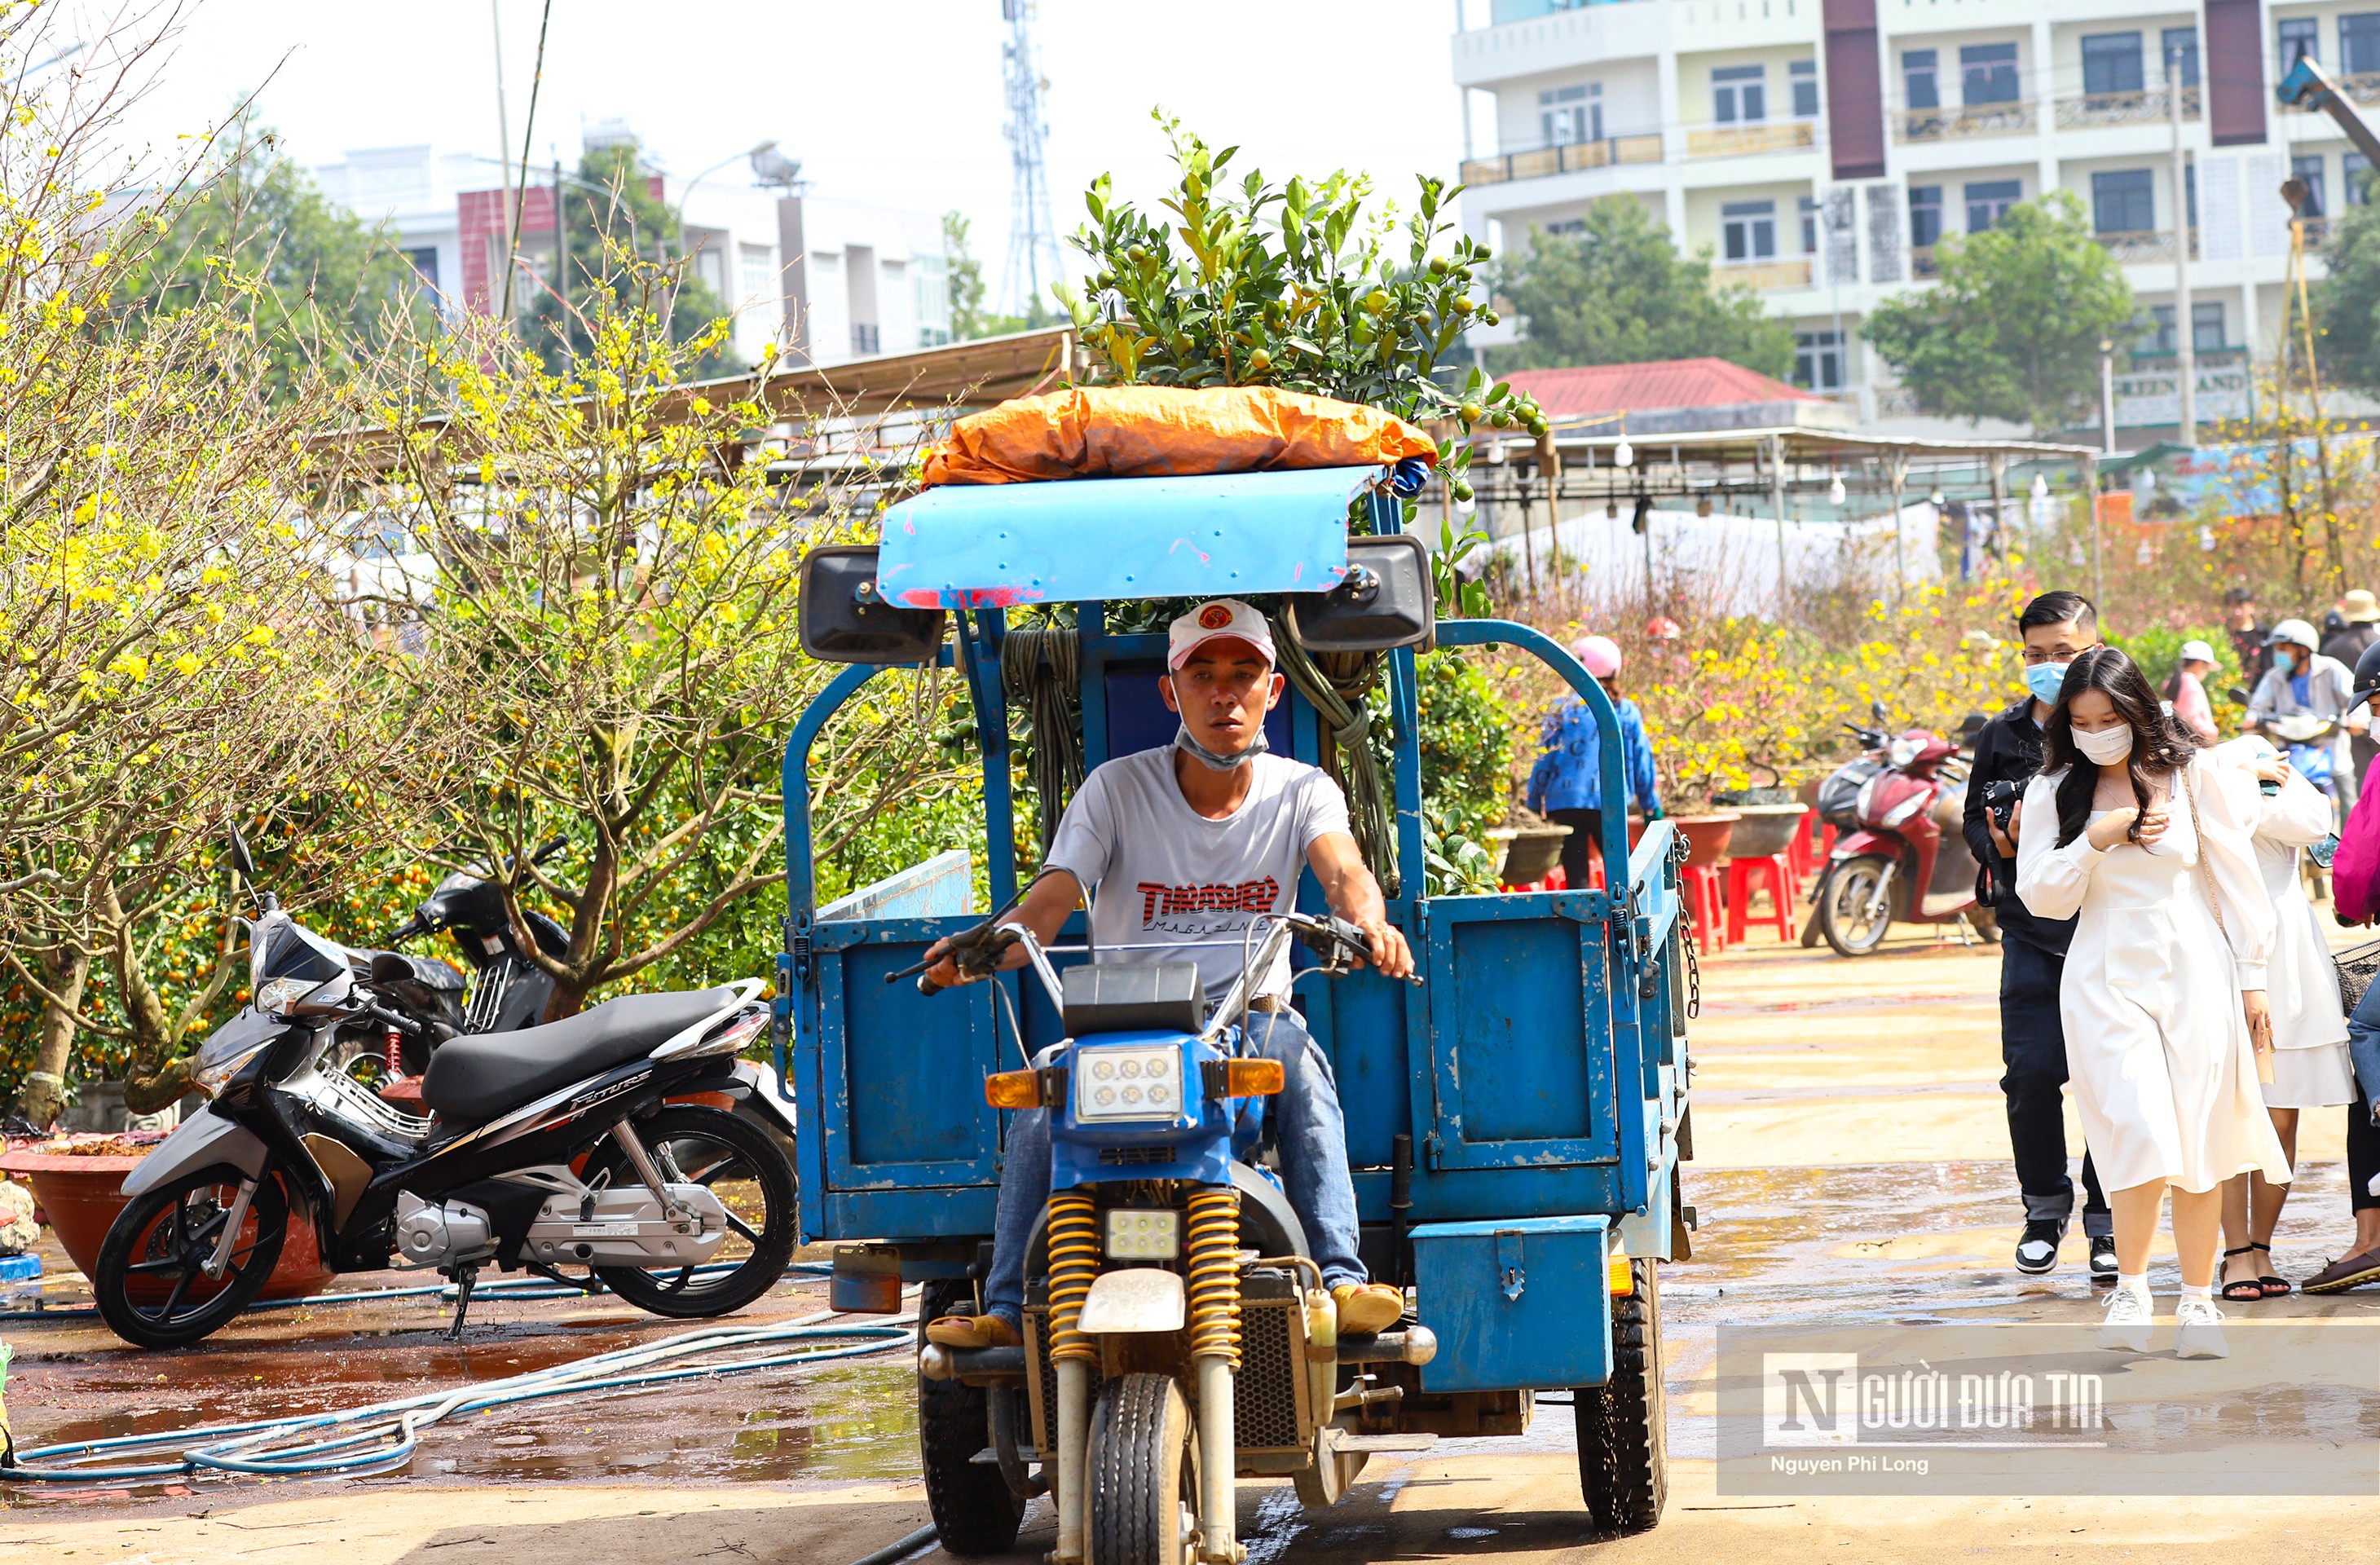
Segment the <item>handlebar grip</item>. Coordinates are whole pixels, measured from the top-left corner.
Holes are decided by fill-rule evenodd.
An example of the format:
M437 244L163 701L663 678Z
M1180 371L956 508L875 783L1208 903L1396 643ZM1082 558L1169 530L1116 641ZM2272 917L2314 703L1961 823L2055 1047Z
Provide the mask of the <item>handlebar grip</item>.
M929 972L920 972L917 977L916 986L918 992L923 996L929 998L942 991L947 987L934 980Z

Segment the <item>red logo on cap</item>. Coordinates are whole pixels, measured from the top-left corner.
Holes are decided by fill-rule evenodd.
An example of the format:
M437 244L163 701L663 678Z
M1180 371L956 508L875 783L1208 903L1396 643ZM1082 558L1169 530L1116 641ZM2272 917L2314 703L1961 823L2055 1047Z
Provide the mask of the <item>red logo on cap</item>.
M1216 630L1223 628L1231 624L1233 611L1220 603L1211 603L1201 611L1198 620L1200 627L1207 630Z

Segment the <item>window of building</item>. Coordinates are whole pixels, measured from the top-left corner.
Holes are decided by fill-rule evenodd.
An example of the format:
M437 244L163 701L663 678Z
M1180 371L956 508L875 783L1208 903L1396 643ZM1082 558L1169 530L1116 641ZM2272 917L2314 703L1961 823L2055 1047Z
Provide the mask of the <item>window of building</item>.
M1765 67L1755 66L1717 68L1712 73L1715 119L1720 123L1758 123L1766 120Z
M1937 186L1912 186L1909 190L1909 213L1911 244L1919 249L1931 248L1938 242L1942 232L1942 207L1943 187Z
M948 344L952 339L947 258L941 255L919 254L914 258L912 275L919 346L929 347Z
M2326 213L2324 165L2325 160L2321 154L2294 155L2290 161L2290 171L2292 177L2304 181L2309 192L2301 211L2301 215L2308 218L2322 217Z
M1815 255L1819 249L1819 204L1815 198L1805 196L1799 199L1798 207L1800 224L1801 249L1804 255Z
M404 250L404 255L425 285L434 292L439 288L438 251L434 246Z
M738 242L738 273L739 303L765 305L778 297L770 246L747 242Z
M2297 18L2279 20L2277 25L2277 56L2279 68L2284 75L2300 58L2310 57L2318 59L2319 23L2316 18Z
M2198 36L2194 26L2164 29L2161 37L2161 60L2179 67L2181 84L2186 88L2200 86L2200 64Z
M1584 218L1572 218L1545 224L1543 231L1549 236L1564 236L1584 234L1586 230L1586 224Z
M2361 153L2348 152L2342 154L2342 197L2345 204L2351 207L2364 204L2367 199L2368 176L2372 168L2369 160Z
M1962 79L1962 102L1968 105L2019 102L2022 94L2017 68L2017 43L2009 42L1962 46L1960 52Z
M2095 172L2092 178L2095 231L2104 235L2148 232L2155 229L2154 174L2148 169Z
M1967 231L1971 234L1986 232L1997 226L2009 209L2022 200L2022 181L2016 179L1966 183L1962 191L1967 210Z
M1545 145L1554 147L1603 140L1600 82L1572 85L1541 91L1538 95L1541 129Z
M1930 49L1904 51L1901 55L1904 90L1904 107L1911 109L1934 109L1939 106L1937 78L1937 52Z
M2223 301L2193 301L2192 310L2193 353L2223 351L2227 346ZM2140 351L2170 355L2178 351L2175 306L2168 304L2150 306L2152 333L2146 334Z
M1725 202L1721 209L1724 260L1731 262L1772 260L1776 254L1775 202L1771 200Z
M2140 31L2084 36L2081 41L2084 94L2093 95L2139 91L2144 87L2142 35Z
M2347 74L2380 73L2380 12L2339 16L2338 22L2340 69Z
M1815 331L1795 334L1796 356L1793 375L1794 383L1805 389L1819 391L1840 390L1845 383L1842 334L1835 331Z
M1820 113L1818 82L1815 60L1798 60L1789 64L1789 76L1792 103L1792 115L1798 119L1815 119Z

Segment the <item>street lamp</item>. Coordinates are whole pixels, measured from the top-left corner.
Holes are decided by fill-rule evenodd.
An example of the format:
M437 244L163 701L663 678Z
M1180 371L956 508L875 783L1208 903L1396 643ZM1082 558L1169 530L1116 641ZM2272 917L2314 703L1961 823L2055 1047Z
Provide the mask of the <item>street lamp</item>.
M789 165L794 178L798 176L799 163L778 154L779 141L771 138L748 149L722 159L690 179L680 195L678 204L680 220L677 237L680 253L685 254L688 250L685 212L694 191L704 180L739 160L748 160L753 164L755 175L767 180L771 175L783 176L782 165ZM773 162L764 164L763 158L773 158Z
M2113 398L2112 359L2114 345L2111 339L2102 337L2098 346L2100 357L2102 398L2103 448L2106 453L2111 455L2117 451Z

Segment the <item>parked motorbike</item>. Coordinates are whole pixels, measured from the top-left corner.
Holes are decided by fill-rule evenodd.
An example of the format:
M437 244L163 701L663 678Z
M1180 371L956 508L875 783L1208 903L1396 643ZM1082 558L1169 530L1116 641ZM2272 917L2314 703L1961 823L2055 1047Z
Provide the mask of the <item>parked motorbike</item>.
M1864 756L1836 771L1820 788L1820 812L1840 833L1813 896L1815 929L1838 954L1853 958L1877 950L1894 921L1937 924L1964 921L1987 941L1998 940L1997 919L1975 901L1977 864L1961 832L1967 772L1957 746L1937 733L1918 728L1890 736L1881 727L1845 724L1863 742ZM1878 724L1885 718L1880 706L1873 710Z
M538 1024L553 991L552 978L520 950L505 914L501 888L482 874L468 870L444 877L417 908L409 920L388 936L391 946L442 933L446 934L473 971L467 1000L459 980L452 989L460 1009L454 1021L456 1032L479 1035L512 1031ZM554 920L531 909L524 909L524 921L538 947L547 955L559 957L568 950L568 933ZM558 839L540 849L531 862L543 865L566 845ZM427 1066L426 1051L419 1060L408 1056L403 1063L407 1074L417 1074Z
M252 1001L201 1046L193 1082L210 1099L144 1159L122 1187L130 1199L107 1233L91 1280L101 1316L122 1339L146 1348L176 1347L208 1337L249 1304L274 1269L293 1221L311 1222L322 1259L339 1272L433 1267L459 1287L453 1335L460 1337L478 1271L489 1262L586 1289L600 1283L650 1314L687 1317L726 1315L779 1280L795 1244L795 1174L778 1138L741 1115L669 1097L721 1093L759 1115L774 1112L758 1068L735 1057L769 1023L758 978L704 991L625 996L559 1022L505 1034L446 1037L431 1056L420 1091L431 1119L400 1113L339 1067L334 1049L343 1036L397 1017L346 949L303 928L265 892L249 927ZM236 838L233 857L244 879L253 870Z
M1363 1389L1359 1365L1427 1364L1436 1338L1415 1323L1364 1339L1337 1340L1335 1311L1298 1222L1273 1176L1253 1166L1266 1098L1283 1088L1281 1064L1241 1054L1246 997L1294 934L1336 975L1369 952L1361 930L1340 920L1264 915L1270 926L1227 998L1208 1015L1195 964L1075 966L1059 979L1032 934L1018 925L985 925L953 942L962 967L986 975L1020 941L1062 1016L1068 1037L1032 1068L990 1076L986 1098L996 1107L1049 1110L1053 1185L1027 1258L1025 1347L921 1351L921 1420L928 1494L946 1545L965 1553L1006 1551L1029 1493L1054 1487L1060 1519L1056 1558L1135 1565L1234 1559L1234 1477L1243 1472L1291 1477L1306 1504L1333 1503L1367 1458L1347 1441L1363 1402L1394 1393ZM1260 1451L1240 1450L1238 1408L1270 1434ZM1037 1484L1022 1450L1028 1438L1042 1470Z

